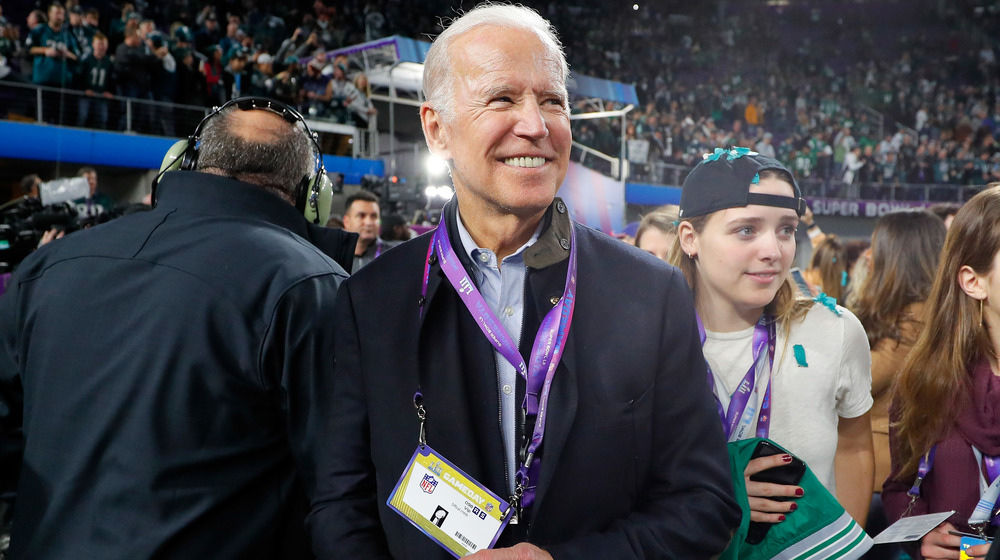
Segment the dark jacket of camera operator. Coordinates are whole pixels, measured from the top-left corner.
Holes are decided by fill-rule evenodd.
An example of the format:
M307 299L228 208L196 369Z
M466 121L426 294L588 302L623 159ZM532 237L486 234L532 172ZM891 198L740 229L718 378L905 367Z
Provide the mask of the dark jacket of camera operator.
M313 150L301 128L266 110L237 110L234 105L205 123L197 171L166 172L156 189L156 208L71 234L40 249L22 263L0 305L0 489L9 493L17 476L8 469L21 463L9 558L132 558L290 559L311 557L302 524L314 478L311 458L331 388L332 306L345 270L318 247L342 254L357 241L343 232L312 227L292 202L298 181L281 178L313 173Z

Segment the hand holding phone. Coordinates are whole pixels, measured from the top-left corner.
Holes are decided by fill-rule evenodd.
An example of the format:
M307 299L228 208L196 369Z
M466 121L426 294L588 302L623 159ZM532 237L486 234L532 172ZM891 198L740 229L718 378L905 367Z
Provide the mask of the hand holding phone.
M783 520L785 514L792 512L796 507L795 502L787 503L802 495L802 489L797 486L806 469L805 463L769 441L764 440L757 445L745 472L747 489L751 510L751 521L746 539L748 544L757 544L761 542L772 525Z

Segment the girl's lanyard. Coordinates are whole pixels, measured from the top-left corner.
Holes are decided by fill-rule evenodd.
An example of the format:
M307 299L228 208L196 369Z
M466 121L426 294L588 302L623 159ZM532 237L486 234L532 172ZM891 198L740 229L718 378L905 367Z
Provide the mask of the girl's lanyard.
M977 529L983 535L985 531L985 527L991 523L995 526L1000 526L1000 517L994 515L1000 495L1000 457L983 456L977 448L972 448L979 474L980 499L968 521L969 526ZM936 449L936 444L921 459L918 466L917 476L912 487L908 492L910 499L910 505L904 515L908 514L915 501L920 495L920 487L933 465ZM982 467L985 463L988 479L982 474Z
M534 500L539 462L535 455L542 443L547 415L547 404L552 380L564 349L574 310L577 278L577 252L575 228L571 228L571 242L567 275L562 299L544 316L535 338L528 366L524 361L515 343L472 281L453 248L445 226L439 226L433 235L425 264L421 301L425 302L431 264L436 253L441 268L486 337L497 352L507 360L526 381L526 393L523 408L528 419L535 418L531 440L527 447L525 457L516 474L516 487L511 503L528 508Z
M731 396L727 411L720 399L714 373L706 362L708 377L722 422L727 440L731 442L749 438L751 425L757 419L756 437L768 438L771 413L771 379L776 341L776 330L775 323L765 312L754 327L752 346L752 363L739 385ZM697 321L700 339L703 347L707 338L707 334L699 315ZM765 374L767 379L762 400L760 394L760 386ZM767 353L762 352L767 347Z

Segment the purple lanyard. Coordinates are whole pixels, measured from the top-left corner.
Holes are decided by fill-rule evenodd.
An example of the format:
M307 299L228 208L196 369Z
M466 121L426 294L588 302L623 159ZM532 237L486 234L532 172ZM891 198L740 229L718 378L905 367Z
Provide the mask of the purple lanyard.
M771 385L770 374L773 369L776 335L774 322L764 313L755 325L752 343L752 364L731 397L728 410L724 408L718 395L713 373L706 360L709 381L715 397L718 412L728 441L733 441L750 437L746 433L753 421L755 409L748 409L749 401L754 392L756 381L756 375L759 363L763 359L762 350L766 345L768 349L768 375L767 382L757 419L756 437L767 438L769 433L771 398ZM708 337L700 317L696 315L700 339L702 347Z
M911 502L920 496L920 487L930 470L933 464L936 451L936 445L934 445L920 460L916 477L913 485L909 491L907 492L911 498Z
M920 496L920 484L927 475L932 467L936 450L936 443L921 459L919 463L917 474L914 484L908 492L912 496ZM1000 474L1000 456L995 457L983 455L983 461L985 464L988 477L987 484L992 483Z
M490 343L526 380L525 412L528 417L535 417L534 428L524 461L516 473L517 487L514 498L524 507L530 506L534 499L535 487L529 485L529 480L535 480L540 462L534 455L542 444L547 414L547 403L553 378L564 349L574 310L577 275L577 255L575 239L575 228L571 228L571 242L567 276L562 298L543 318L532 347L529 370L514 342L472 281L453 248L446 228L443 224L435 229L425 262L421 298L421 304L426 298L432 257L436 252L442 270Z
M377 239L376 244L376 250L375 254L373 258L377 258L381 255L383 247L383 244L381 239Z
M1000 474L1000 457L984 456L984 461L989 479L987 483L992 483Z
M920 495L920 486L933 466L936 450L936 443L920 460L914 484L907 492L910 497L910 509L915 501ZM981 519L984 524L991 523L995 526L1000 525L1000 517L993 515L998 503L996 497L990 498L987 491L983 490L981 485L981 497L980 502L977 506L977 510L984 506ZM977 458L981 456L986 468L986 486L991 486L1000 475L1000 457L982 455L975 447L973 450ZM978 513L974 511L973 516L969 521L970 526L976 526L975 518ZM977 460L977 467L980 471L980 477L982 469Z

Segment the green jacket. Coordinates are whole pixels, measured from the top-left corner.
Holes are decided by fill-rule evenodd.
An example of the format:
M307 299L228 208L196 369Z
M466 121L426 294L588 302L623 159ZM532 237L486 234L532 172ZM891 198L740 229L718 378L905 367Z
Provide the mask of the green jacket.
M744 475L744 471L760 438L754 438L728 443L731 472L736 497L743 512L743 518L729 546L719 558L723 560L757 560L858 559L874 544L872 540L844 509L808 468L798 485L804 489L804 496L796 499L797 509L787 516L786 520L773 526L760 544L752 545L745 542L750 520L750 510Z

